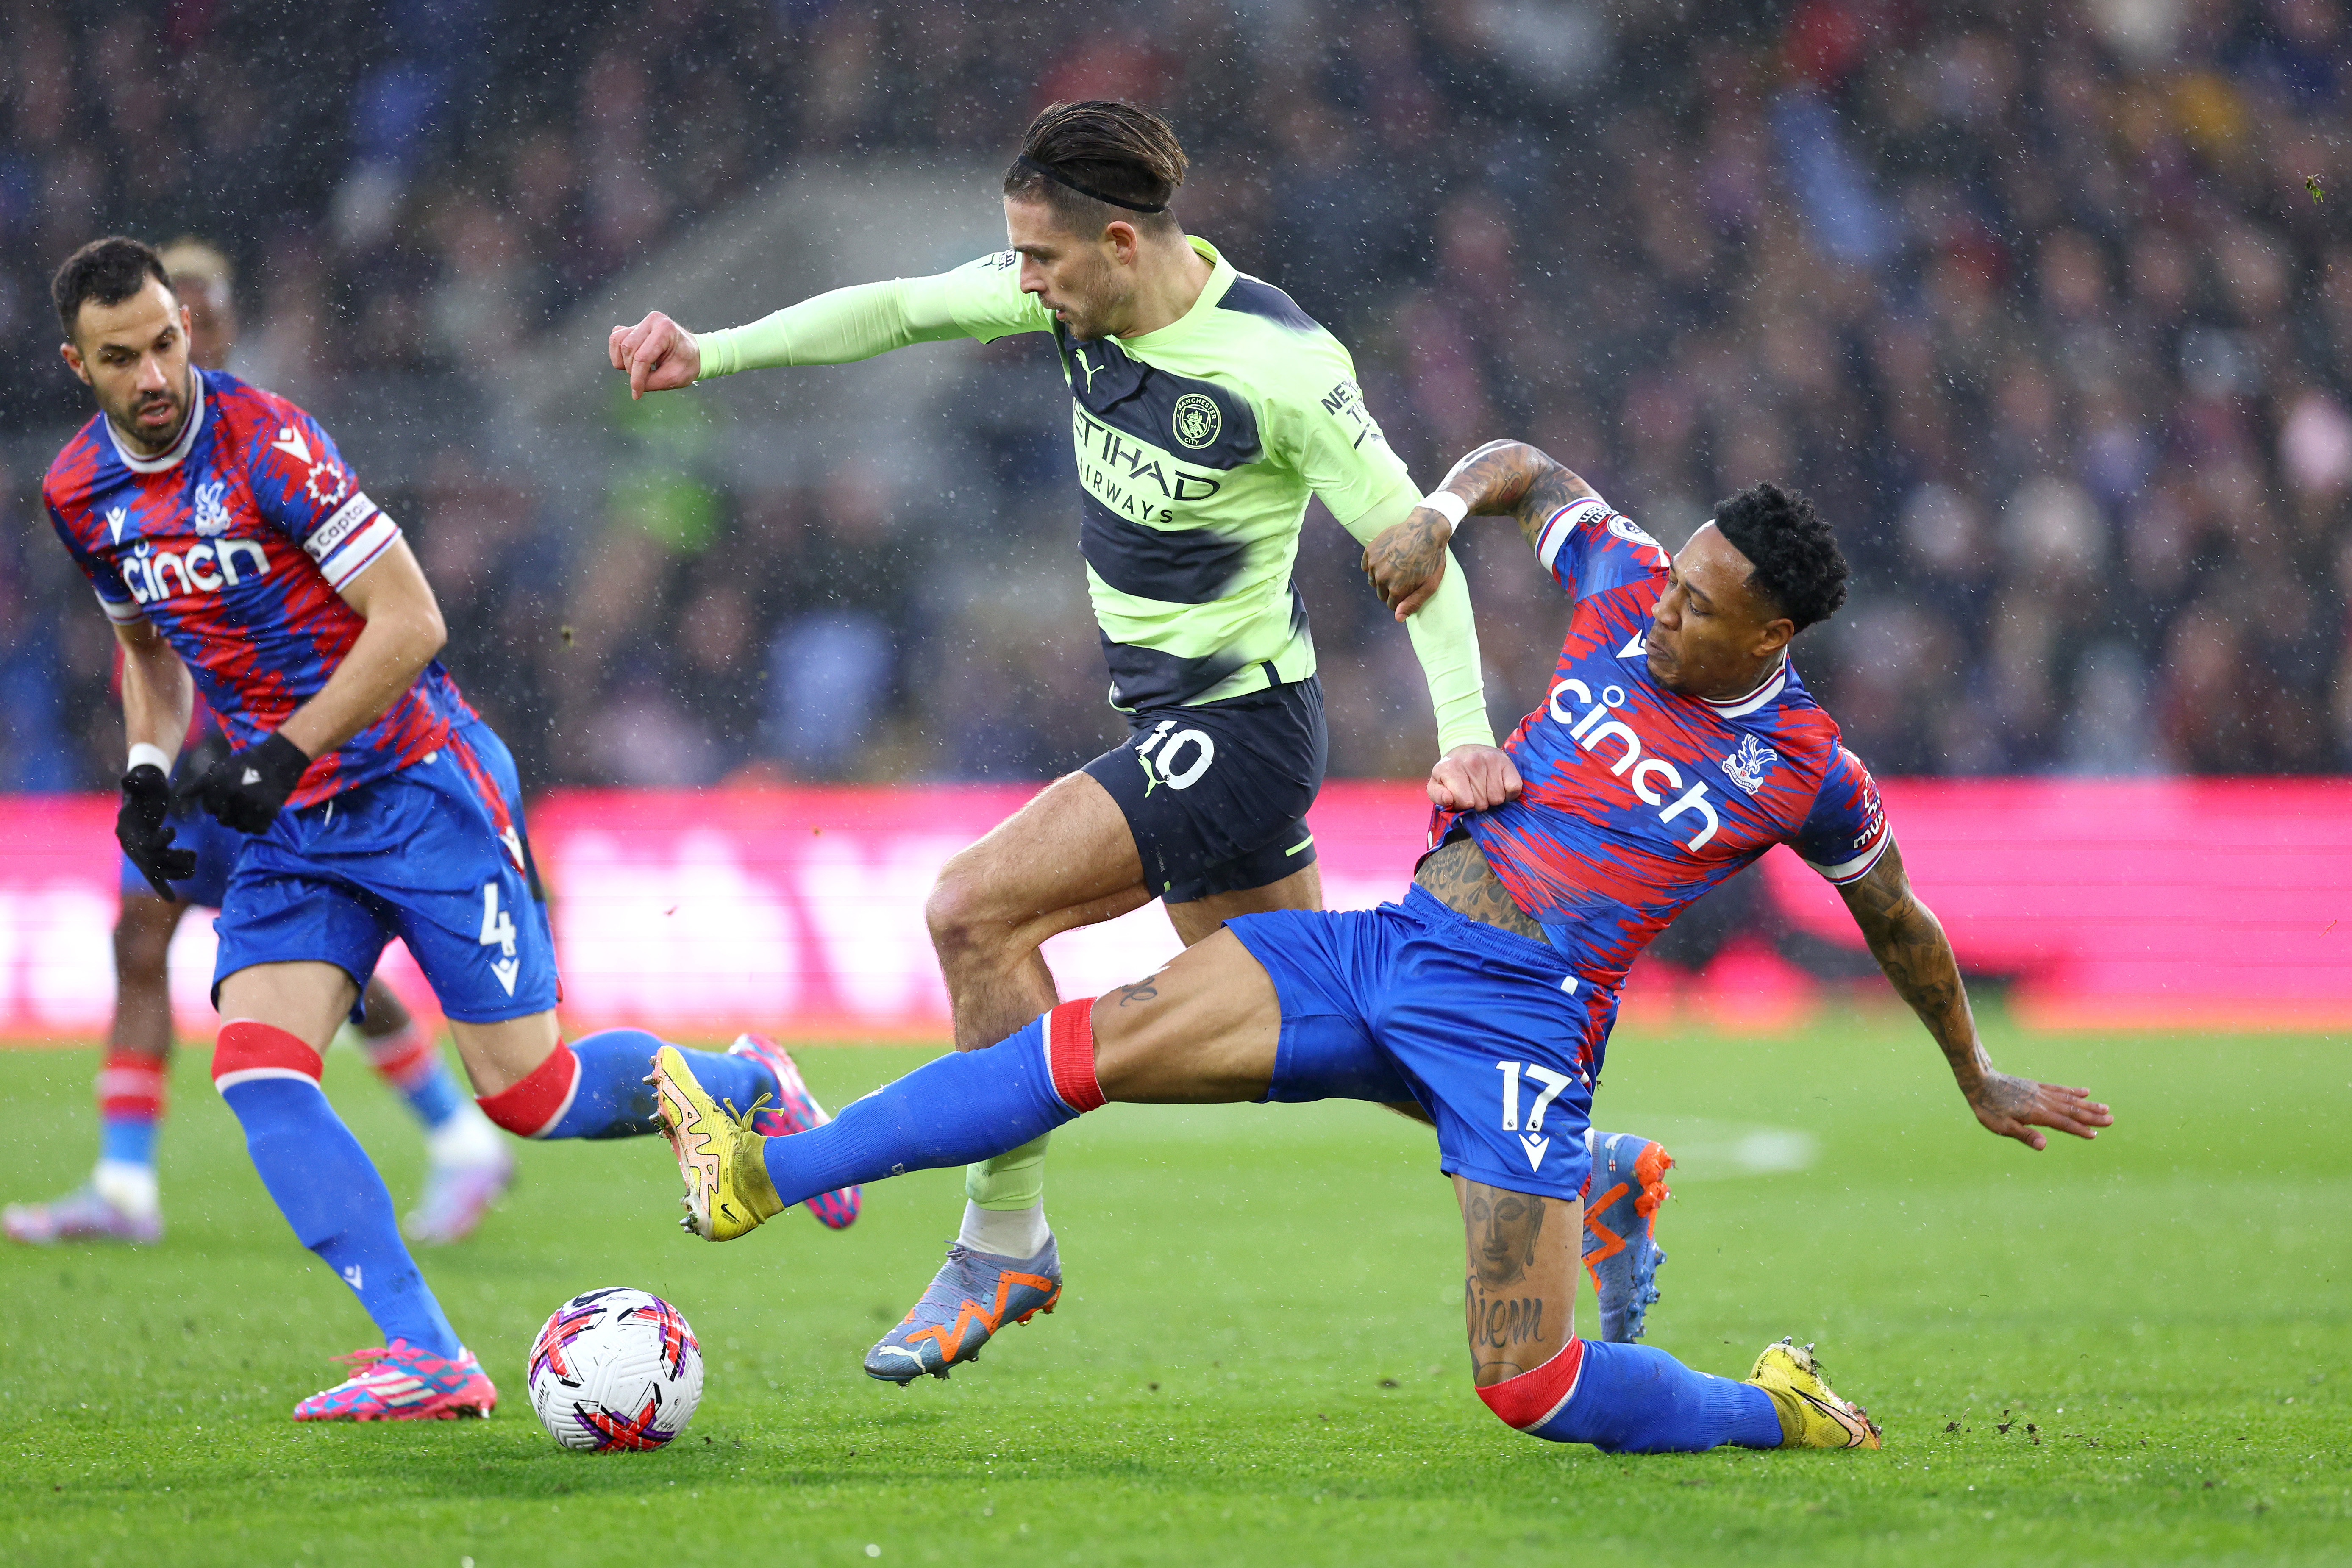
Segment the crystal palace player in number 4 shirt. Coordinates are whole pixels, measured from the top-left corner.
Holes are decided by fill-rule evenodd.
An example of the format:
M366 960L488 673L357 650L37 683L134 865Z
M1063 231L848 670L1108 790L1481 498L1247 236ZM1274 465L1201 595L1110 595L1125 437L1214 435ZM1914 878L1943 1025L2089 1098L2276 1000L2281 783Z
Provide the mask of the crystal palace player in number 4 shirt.
M413 1418L488 1413L496 1391L458 1340L401 1241L383 1182L318 1089L323 1049L393 938L404 940L436 992L489 1119L525 1137L614 1137L653 1131L653 1105L642 1079L659 1041L639 1030L610 1030L568 1045L558 1036L552 939L536 899L504 746L467 710L437 661L444 628L432 593L397 527L361 489L325 430L288 400L189 363L187 318L154 251L128 238L87 245L61 268L53 285L69 367L92 388L100 410L53 462L43 489L55 529L94 587L125 650L123 700L131 744L117 837L156 881L189 876L194 857L173 843L164 779L188 720L190 671L236 750L200 776L204 808L247 837L221 899L214 996L224 1018L213 1060L214 1080L240 1122L259 1174L299 1239L351 1287L384 1337L344 1383L300 1404L297 1419ZM777 1131L822 1121L788 1057L748 1035L729 1054L691 1053L740 1105L768 1095ZM811 1206L837 1225L855 1215L854 1194L829 1193Z

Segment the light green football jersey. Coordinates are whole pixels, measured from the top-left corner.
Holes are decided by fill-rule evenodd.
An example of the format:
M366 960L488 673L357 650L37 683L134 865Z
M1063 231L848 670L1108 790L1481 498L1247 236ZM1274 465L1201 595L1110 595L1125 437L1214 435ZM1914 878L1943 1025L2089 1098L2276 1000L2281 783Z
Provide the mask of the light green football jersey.
M1213 269L1198 300L1180 320L1141 337L1076 341L1019 283L1019 256L1005 250L934 278L906 280L905 310L919 339L954 332L986 342L1019 332L1054 331L1073 399L1073 437L1083 499L1081 545L1112 680L1111 701L1123 710L1218 700L1308 678L1317 667L1304 605L1290 580L1307 500L1317 495L1344 526L1411 483L1407 470L1364 405L1349 353L1277 288L1238 271L1205 240L1189 240Z

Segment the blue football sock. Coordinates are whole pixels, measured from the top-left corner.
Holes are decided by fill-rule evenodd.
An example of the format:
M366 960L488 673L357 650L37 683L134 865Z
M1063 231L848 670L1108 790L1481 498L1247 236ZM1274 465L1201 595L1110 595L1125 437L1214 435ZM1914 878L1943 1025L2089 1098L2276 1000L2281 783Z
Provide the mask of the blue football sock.
M666 1042L644 1029L614 1028L588 1036L569 1047L580 1064L577 1083L570 1106L542 1137L597 1139L639 1136L658 1131L654 1089L644 1080L651 1069L652 1058ZM716 1099L743 1113L763 1094L772 1106L779 1089L772 1073L755 1058L678 1047L698 1081Z
M467 1100L446 1063L436 1057L426 1070L398 1085L404 1100L420 1124L428 1131L441 1128Z
M1056 1095L1045 1049L1045 1022L1042 1017L992 1047L942 1057L845 1108L824 1128L770 1140L763 1145L767 1172L785 1207L833 1190L914 1170L963 1165L1020 1146L1080 1114Z
M100 1118L100 1159L110 1163L153 1167L159 1122L153 1116L108 1114Z
M292 1077L265 1077L228 1084L221 1093L241 1124L255 1167L301 1244L334 1269L358 1298L388 1342L397 1338L446 1358L460 1353L460 1342L401 1241L390 1194L373 1163L314 1083Z
M1753 1385L1693 1371L1659 1348L1637 1344L1584 1341L1573 1394L1549 1419L1527 1431L1554 1441L1587 1443L1610 1453L1697 1452L1726 1445L1762 1448L1779 1447L1783 1435L1769 1395Z

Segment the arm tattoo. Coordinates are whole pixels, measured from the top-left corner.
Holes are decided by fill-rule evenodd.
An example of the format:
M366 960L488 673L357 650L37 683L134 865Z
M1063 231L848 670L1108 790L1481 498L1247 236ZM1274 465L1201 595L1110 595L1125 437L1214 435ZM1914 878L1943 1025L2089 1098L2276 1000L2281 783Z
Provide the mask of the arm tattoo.
M1517 909L1475 841L1465 834L1449 839L1420 863L1413 879L1450 908L1471 918L1540 942L1549 941L1542 926Z
M1507 514L1515 516L1531 549L1543 522L1563 506L1597 494L1581 478L1527 443L1496 440L1466 455L1448 474L1443 486L1464 497L1474 514Z
M1850 911L1890 984L1917 1016L1941 1048L1962 1089L1969 1089L1992 1069L1979 1040L1957 960L1938 921L1911 892L1898 847L1891 843L1878 863L1862 880L1842 891Z
M1149 1002L1158 998L1155 975L1144 981L1115 987L1119 996L1118 1006L1124 1008L1131 1004Z

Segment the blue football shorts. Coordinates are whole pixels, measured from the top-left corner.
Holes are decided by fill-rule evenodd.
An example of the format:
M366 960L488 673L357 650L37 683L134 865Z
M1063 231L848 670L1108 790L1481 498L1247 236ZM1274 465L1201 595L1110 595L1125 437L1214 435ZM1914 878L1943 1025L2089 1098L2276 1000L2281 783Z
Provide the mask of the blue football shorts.
M309 807L282 811L268 833L247 838L229 879L215 927L219 941L213 991L229 975L257 963L302 961L334 963L363 988L385 945L395 937L404 942L451 1020L490 1024L553 1008L559 991L551 928L538 891L519 805L509 807L513 836L501 837L491 795L520 800L511 754L479 721L457 727L450 744L409 767Z
M173 847L194 850L198 859L191 877L168 883L178 900L204 908L217 909L224 898L229 876L247 842L247 836L224 825L199 808L167 818L174 834ZM121 858L120 889L123 896L153 896L153 888L126 855Z
M1282 1010L1276 1064L1266 1100L1302 1101L1333 1098L1419 1103L1435 1121L1443 1172L1507 1190L1565 1199L1580 1197L1591 1170L1585 1142L1592 1093L1617 1006L1617 992L1578 977L1557 949L1463 916L1416 885L1402 901L1354 911L1277 911L1236 917L1226 923L1273 980Z

